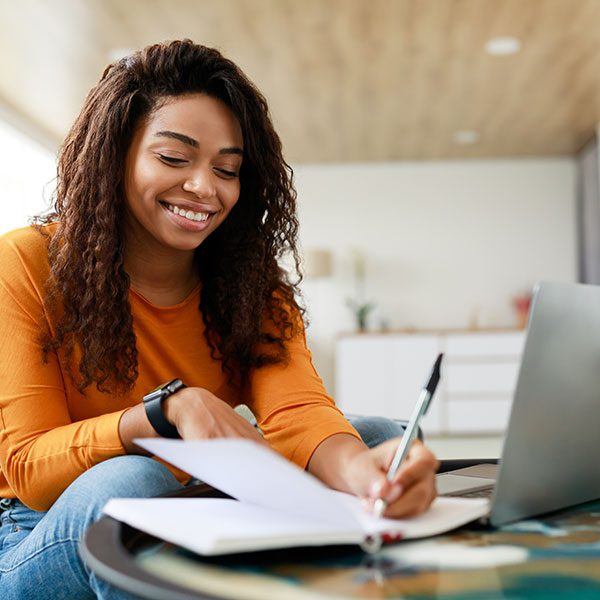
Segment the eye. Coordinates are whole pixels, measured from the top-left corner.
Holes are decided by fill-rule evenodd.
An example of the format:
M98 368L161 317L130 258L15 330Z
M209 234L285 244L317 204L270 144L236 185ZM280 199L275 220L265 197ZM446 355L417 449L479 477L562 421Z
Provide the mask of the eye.
M214 169L216 173L225 178L230 179L234 178L238 176L238 174L236 171L232 171L227 169L219 168L218 167Z
M161 154L158 154L160 160L165 163L171 165L180 165L187 162L186 160L173 157Z

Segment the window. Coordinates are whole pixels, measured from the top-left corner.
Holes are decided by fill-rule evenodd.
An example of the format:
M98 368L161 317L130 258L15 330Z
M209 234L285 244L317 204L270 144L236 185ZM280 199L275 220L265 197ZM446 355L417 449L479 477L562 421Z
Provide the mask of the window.
M0 235L13 229L26 226L31 217L48 209L55 183L55 157L53 153L7 123L0 120L0 188L2 208L2 216L0 220Z

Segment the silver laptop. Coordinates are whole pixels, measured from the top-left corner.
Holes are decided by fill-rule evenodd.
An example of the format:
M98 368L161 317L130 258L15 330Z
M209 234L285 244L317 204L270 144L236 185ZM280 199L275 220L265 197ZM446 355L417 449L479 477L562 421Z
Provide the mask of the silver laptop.
M535 289L524 349L507 432L499 465L482 465L438 475L438 494L459 496L479 494L487 487L492 488L489 521L496 526L600 498L600 286L542 282Z

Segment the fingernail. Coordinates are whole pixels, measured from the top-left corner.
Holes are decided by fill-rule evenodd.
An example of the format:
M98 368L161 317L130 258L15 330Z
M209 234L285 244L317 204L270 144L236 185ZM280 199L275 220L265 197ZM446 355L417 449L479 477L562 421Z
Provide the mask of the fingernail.
M381 497L381 491L385 484L385 481L377 481L371 486L370 495L373 498L377 498Z
M391 488L390 492L387 495L386 499L389 505L395 501L401 496L403 492L403 488L402 485L398 484L394 484Z

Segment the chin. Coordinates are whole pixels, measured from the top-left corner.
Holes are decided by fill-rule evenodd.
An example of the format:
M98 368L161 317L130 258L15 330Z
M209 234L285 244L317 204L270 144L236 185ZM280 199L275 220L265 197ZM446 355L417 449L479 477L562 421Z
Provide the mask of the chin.
M174 244L169 247L179 251L185 252L189 252L194 251L199 248L204 241L204 238L195 243L179 244Z

